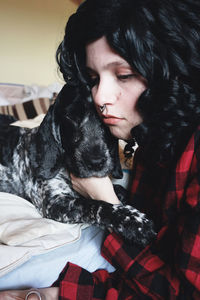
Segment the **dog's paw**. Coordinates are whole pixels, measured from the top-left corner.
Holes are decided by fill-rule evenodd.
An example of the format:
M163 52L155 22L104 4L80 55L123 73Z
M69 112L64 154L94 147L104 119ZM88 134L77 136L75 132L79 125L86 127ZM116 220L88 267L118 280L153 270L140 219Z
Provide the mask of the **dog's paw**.
M112 229L116 232L122 235L125 240L131 244L136 244L141 246L145 246L149 244L153 239L156 235L152 221L147 219L145 215L136 209L131 206L127 205L126 206L118 205L114 205L114 212L113 212L115 220L115 224L113 224L113 228Z

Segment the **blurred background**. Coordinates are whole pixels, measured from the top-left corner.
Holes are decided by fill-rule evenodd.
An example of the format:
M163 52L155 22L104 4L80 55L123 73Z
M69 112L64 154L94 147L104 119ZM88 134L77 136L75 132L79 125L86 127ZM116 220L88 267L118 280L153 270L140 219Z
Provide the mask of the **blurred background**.
M5 0L0 0L0 83L11 83L27 85L37 84L38 85L47 86L58 82L62 82L62 78L58 75L55 57L56 50L63 37L65 25L70 15L75 12L81 1L79 0Z

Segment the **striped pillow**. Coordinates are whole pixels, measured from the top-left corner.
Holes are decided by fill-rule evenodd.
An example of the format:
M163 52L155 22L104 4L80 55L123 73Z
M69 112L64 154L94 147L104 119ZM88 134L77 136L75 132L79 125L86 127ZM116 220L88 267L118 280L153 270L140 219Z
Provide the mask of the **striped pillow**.
M20 120L25 120L34 118L39 115L42 114L46 114L47 111L49 107L54 101L53 99L47 98L39 98L37 99L32 100L22 103L18 103L14 105L2 106L0 106L0 114L8 115L12 115L13 116L17 119Z

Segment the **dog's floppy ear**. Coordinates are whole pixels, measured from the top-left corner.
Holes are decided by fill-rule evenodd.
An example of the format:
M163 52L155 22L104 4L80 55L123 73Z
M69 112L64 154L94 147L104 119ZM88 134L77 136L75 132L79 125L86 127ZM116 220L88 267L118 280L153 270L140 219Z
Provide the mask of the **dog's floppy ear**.
M112 146L112 150L111 148L112 155L114 162L114 168L112 172L112 174L113 178L120 179L123 177L123 174L120 162L119 153L119 142L117 138L113 137Z
M0 126L3 126L8 125L16 121L18 120L14 117L10 115L8 115L0 114Z
M16 147L19 140L20 134L20 128L16 126L14 126L0 125L0 163L6 166L7 166L11 163L12 163L13 158L13 154L14 150Z
M63 134L64 135L63 139L66 140L68 135L72 136L73 126L72 121L68 120L67 121L66 108L72 107L76 97L77 91L78 90L73 87L66 85L64 85L57 97L54 104L50 107L47 113L38 130L37 134L33 138L35 139L30 147L31 164L36 176L45 179L49 179L55 177L63 163L64 157L63 140L61 140L61 130L64 131Z
M43 179L49 179L54 177L58 172L62 162L62 149L60 146L60 137L59 126L54 122L55 104L53 104L49 109L45 117L40 126L36 135L32 135L34 140L31 143L29 156L34 175Z

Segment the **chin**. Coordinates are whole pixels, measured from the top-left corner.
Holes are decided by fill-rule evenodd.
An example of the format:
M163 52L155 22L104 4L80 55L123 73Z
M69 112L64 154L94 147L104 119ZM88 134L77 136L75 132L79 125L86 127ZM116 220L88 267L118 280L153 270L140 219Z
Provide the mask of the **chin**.
M113 126L112 127L110 126L109 128L112 135L119 139L125 140L129 140L131 137L130 131L128 131L128 132L117 127Z

